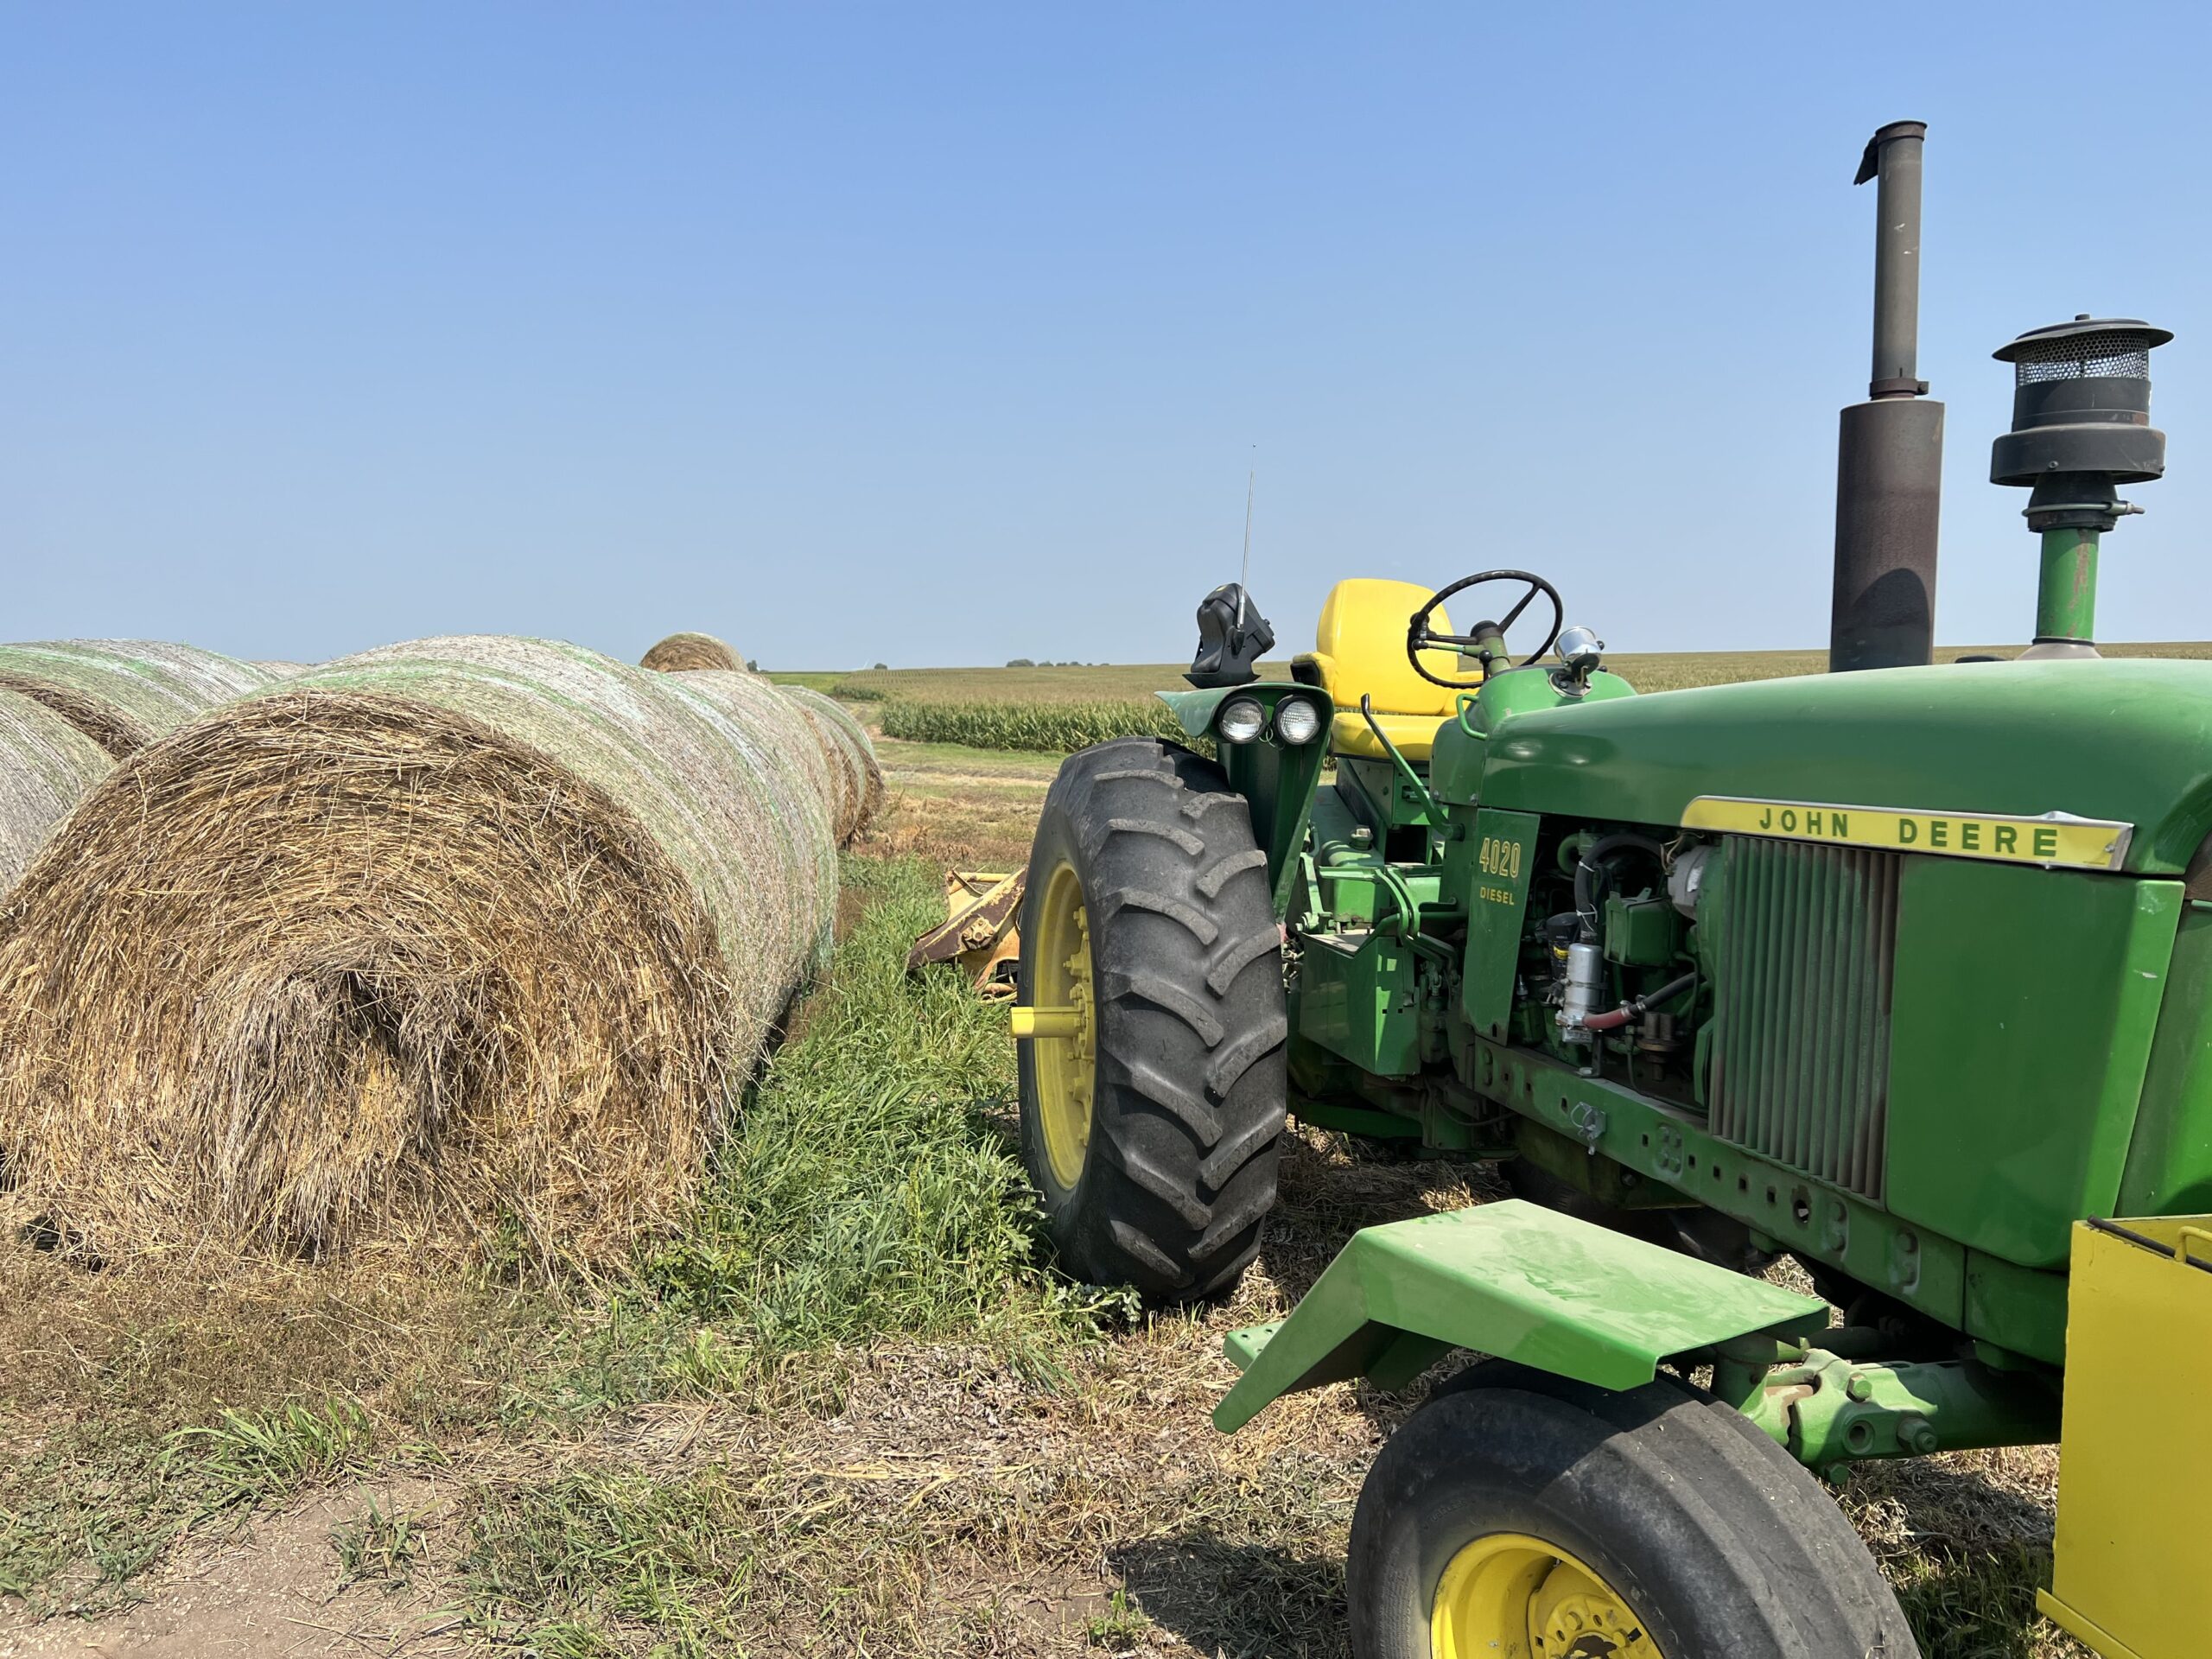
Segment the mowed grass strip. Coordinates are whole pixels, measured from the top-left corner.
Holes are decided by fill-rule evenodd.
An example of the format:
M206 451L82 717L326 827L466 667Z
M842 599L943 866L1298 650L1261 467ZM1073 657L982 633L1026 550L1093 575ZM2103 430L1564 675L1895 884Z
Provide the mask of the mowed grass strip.
M1012 1146L987 1120L1015 1090L1004 1007L981 1002L957 973L907 976L904 960L913 938L944 917L942 875L919 862L848 858L843 880L867 908L837 954L832 980L800 1009L795 1030L749 1101L692 1222L675 1240L647 1254L644 1277L662 1304L710 1326L720 1339L760 1359L887 1337L995 1338L1027 1353L1086 1327L1076 1304L1031 1270L1037 1249L1034 1203Z

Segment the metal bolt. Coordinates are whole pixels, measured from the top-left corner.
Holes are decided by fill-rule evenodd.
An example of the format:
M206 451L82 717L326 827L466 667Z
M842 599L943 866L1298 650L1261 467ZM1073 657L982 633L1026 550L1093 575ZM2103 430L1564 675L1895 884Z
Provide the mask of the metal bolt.
M1872 1379L1864 1373L1854 1372L1848 1378L1846 1386L1847 1396L1855 1402L1864 1402L1872 1399L1873 1393Z

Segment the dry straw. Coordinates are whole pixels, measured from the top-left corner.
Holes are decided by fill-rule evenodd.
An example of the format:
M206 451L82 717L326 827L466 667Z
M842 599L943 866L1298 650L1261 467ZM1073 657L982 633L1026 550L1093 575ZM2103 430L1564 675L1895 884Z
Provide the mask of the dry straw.
M182 1255L200 1241L245 1242L317 1255L367 1239L604 1265L683 1210L738 1084L823 949L835 900L834 861L817 787L771 746L739 741L737 722L667 681L570 645L467 637L395 646L335 663L186 726L116 769L31 868L0 919L0 1141L24 1197L81 1249L109 1257Z
M49 708L118 759L129 755L186 721L279 677L259 666L182 644L126 640L68 640L0 645L0 689L18 692Z
M799 706L837 760L842 778L844 811L841 823L841 837L849 839L874 818L880 805L885 788L883 775L867 728L834 698L801 685L780 685L776 689Z
M709 670L746 672L747 664L733 646L715 636L696 632L678 632L658 641L641 658L640 667L664 671Z

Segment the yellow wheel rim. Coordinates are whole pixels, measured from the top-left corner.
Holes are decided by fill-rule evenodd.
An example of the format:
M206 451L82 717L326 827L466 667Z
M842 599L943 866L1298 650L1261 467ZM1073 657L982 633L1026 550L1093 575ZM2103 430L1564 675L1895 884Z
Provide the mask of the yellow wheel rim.
M1432 1611L1432 1650L1435 1659L1666 1659L1625 1600L1584 1563L1558 1547L1526 1535L1498 1534L1475 1540L1460 1549L1447 1564L1439 1583Z
M1032 998L1034 1006L1073 1009L1077 1027L1072 1035L1033 1039L1033 1061L1039 1125L1050 1176L1060 1191L1071 1190L1081 1178L1090 1136L1096 1049L1091 950L1081 882L1071 865L1063 861L1051 872L1040 908Z

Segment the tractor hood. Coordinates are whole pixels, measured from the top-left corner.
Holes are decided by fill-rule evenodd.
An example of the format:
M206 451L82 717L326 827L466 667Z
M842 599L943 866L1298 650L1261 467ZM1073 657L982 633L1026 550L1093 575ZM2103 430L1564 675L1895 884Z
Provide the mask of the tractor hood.
M2138 659L1954 664L1834 674L1694 689L1538 710L1503 720L1491 736L1481 779L1482 805L1596 819L1678 825L1698 797L1715 797L1931 813L1955 812L2038 817L2053 813L2131 824L2123 868L2166 875L2183 871L2212 829L2212 662Z

